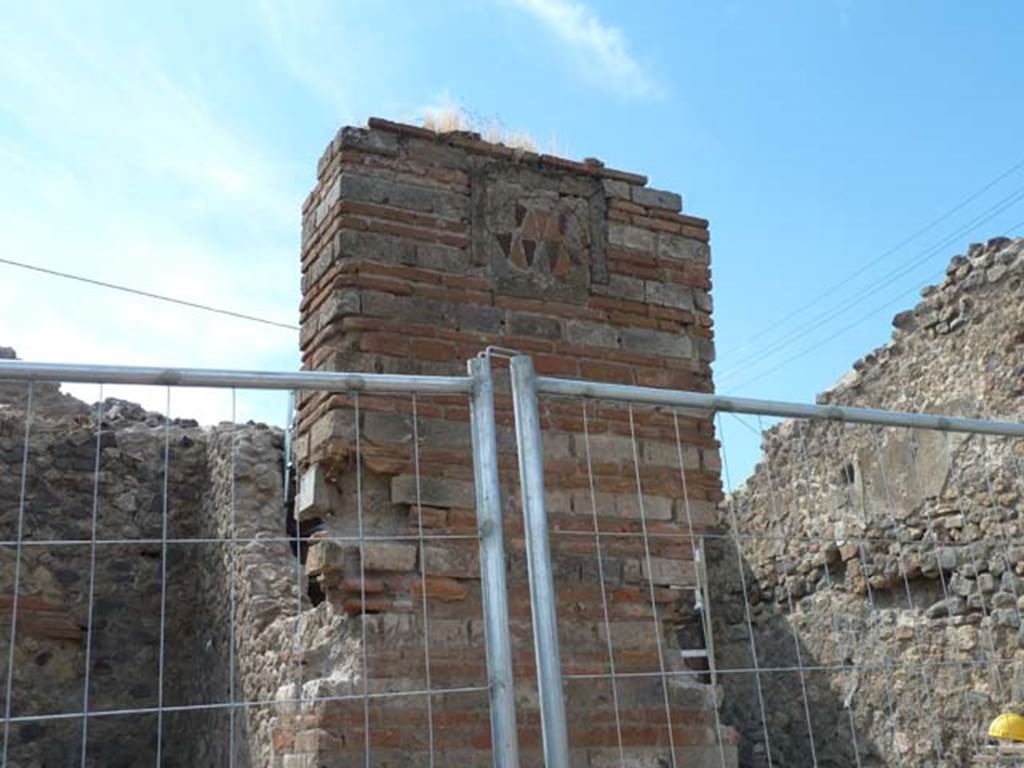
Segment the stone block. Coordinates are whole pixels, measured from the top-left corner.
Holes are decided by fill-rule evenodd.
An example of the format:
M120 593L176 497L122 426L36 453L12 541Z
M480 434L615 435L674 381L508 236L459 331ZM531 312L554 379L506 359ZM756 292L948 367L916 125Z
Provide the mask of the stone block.
M684 310L692 310L694 306L693 296L689 286L650 280L645 280L644 285L644 298L647 303Z
M315 422L309 433L309 451L314 451L326 441L334 439L343 439L354 440L354 420L352 411L348 409L336 409L326 413Z
M468 272L470 268L466 250L439 244L408 241L399 237L382 233L353 230L342 230L335 238L337 258L353 260L357 259L387 264L406 265L449 272Z
M355 551L353 547L345 547L340 542L327 540L313 540L309 547L305 565L306 574L311 577L316 576L332 571L338 571L343 569L347 552Z
M695 582L693 566L691 562L668 558L653 557L640 560L641 577L645 579L649 579L658 585L677 586L693 586Z
M710 293L704 290L693 288L692 293L693 303L697 309L710 314L713 310L713 299Z
M374 317L382 317L392 320L396 319L414 323L429 321L450 329L496 334L502 330L506 312L498 307L460 303L419 296L399 296L387 293L366 290L361 292L362 314Z
M938 549L936 554L938 566L945 571L952 571L957 567L959 555L959 548L955 547L942 547Z
M616 274L610 274L606 283L591 286L592 293L632 301L642 302L644 298L644 281L637 278Z
M424 580L428 599L443 602L458 602L464 600L468 594L468 589L463 581L444 576L427 576ZM413 585L413 595L418 598L423 596L423 584L417 580Z
M700 338L697 343L699 354L699 358L701 361L711 363L716 359L716 350L714 342L710 339Z
M616 222L610 222L608 228L608 242L612 245L653 253L655 245L655 234L650 230Z
M391 157L397 156L399 151L398 139L397 135L393 133L347 126L342 128L336 136L335 143L337 147L342 149L347 148L369 153L379 154Z
M375 411L367 411L363 417L362 431L361 435L362 439L370 443L379 444L408 444L412 442L413 432L412 416L406 414Z
M445 219L456 221L469 221L469 196L399 181L378 176L368 176L344 170L335 182L339 199L389 206L419 213L432 214Z
M692 340L685 335L643 328L624 328L621 332L621 346L624 350L652 355L665 355L670 357L690 359L693 354Z
M338 507L340 500L337 488L327 480L325 470L320 464L315 464L305 471L300 480L295 510L296 519L303 520L325 516Z
M363 565L366 571L393 571L402 572L415 570L417 559L417 547L416 543L370 541L363 544Z
M634 203L648 207L654 207L666 209L671 211L678 212L682 210L682 199L679 194L667 191L644 187L633 187L632 192L632 199Z
M448 507L475 508L475 489L472 483L453 479L433 476L420 476L420 503L435 507ZM391 479L391 499L393 503L413 505L417 503L416 479L414 475L398 475Z
M852 560L858 556L860 549L858 543L854 542L847 542L839 545L839 552L841 560L845 562Z
M424 569L428 576L447 576L457 578L465 578L478 579L480 575L478 543L474 541L461 541L424 545Z
M359 314L362 310L358 292L351 288L332 291L328 297L318 309L316 316L316 329L320 330L336 322L346 316Z
M519 336L526 336L551 340L558 340L562 338L562 324L559 319L540 315L521 313L509 311L506 320L506 328L511 334Z
M587 321L577 320L567 320L565 326L565 338L569 343L587 346L617 347L619 338L617 329L609 325Z
M672 467L678 472L681 452L683 465L686 470L698 470L700 466L700 449L684 443L678 446L673 442L643 439L639 443L639 452L642 465Z
M710 251L706 243L694 239L662 232L658 234L656 245L654 252L660 258L686 261L700 265L706 265L710 257Z
M610 621L612 647L618 651L624 650L655 649L658 639L658 633L654 621L648 620L644 621ZM602 644L607 644L608 638L608 629L603 623L598 627L599 639Z
M602 179L602 184L604 191L606 197L613 197L627 200L631 200L631 185L624 181L611 179Z

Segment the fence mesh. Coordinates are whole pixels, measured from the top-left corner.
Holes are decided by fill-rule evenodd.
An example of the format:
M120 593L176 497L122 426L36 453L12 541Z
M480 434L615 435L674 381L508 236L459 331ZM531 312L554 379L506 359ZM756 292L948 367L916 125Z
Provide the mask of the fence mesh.
M727 463L722 469L727 497L718 492L714 442L684 425L701 424L711 414L565 397L548 398L546 440L558 441L560 409L574 406L583 412L577 462L587 479L591 496L562 507L561 490L572 482L558 465L547 477L551 534L554 540L591 536L601 603L601 638L586 649L601 654L601 669L578 672L582 650L567 616L560 616L561 653L568 706L573 702L575 680L603 681L621 751L616 764L630 765L637 757L622 745L624 724L646 720L664 765L1017 765L1023 756L1010 745L996 745L986 736L989 723L1001 713L1020 709L1024 695L1024 664L1019 656L1024 568L1019 501L1024 488L1024 446L1018 438L797 419L766 429L763 417L717 414L715 435L727 457L726 435L739 428L764 434L765 458L744 485L733 488ZM622 681L647 685L644 709L622 698ZM561 603L574 587L569 579L555 580ZM626 612L617 597L631 590L638 601ZM570 743L583 743L570 715ZM586 535L572 518L589 515ZM677 489L665 487L672 470Z
M92 407L60 395L52 383L3 384L0 412L0 608L4 698L2 764L11 766L276 765L335 757L331 765L452 764L467 740L479 754L487 754L488 677L483 661L478 550L472 499L458 510L425 504L424 485L438 484L455 450L462 482L473 485L466 397L409 394L354 396L333 412L351 427L335 445L330 484L315 478L301 519L288 521L296 496L284 482L302 482L286 464L282 430L237 420L239 393L232 389L213 394L224 401L225 421L208 429L174 414L174 390L166 387L163 414L104 397L102 386ZM441 430L435 418L423 435L424 411L435 416L447 407L464 415ZM382 420L397 414L408 434L384 436ZM318 498L332 483L351 490L342 497Z
M2 765L138 766L485 765L492 763L490 710L496 685L487 665L486 603L489 593L480 567L479 448L471 438L472 394L302 392L292 468L283 430L238 420L242 391L220 389L224 421L205 428L175 413L175 387L163 387L163 412L151 412L98 391L92 406L67 398L51 383L0 383L0 651L3 667ZM572 762L588 766L1013 765L1022 755L990 744L985 728L999 713L1024 708L1022 495L1024 491L1024 444L1018 437L801 419L765 428L764 418L551 393L541 398L542 464L562 684ZM516 482L517 444L511 398L502 391L491 439L504 490L501 508L509 562L508 621L524 765L540 764L545 739L537 668L537 593L526 590L530 541L525 488ZM764 434L764 460L740 487L720 461L736 428Z

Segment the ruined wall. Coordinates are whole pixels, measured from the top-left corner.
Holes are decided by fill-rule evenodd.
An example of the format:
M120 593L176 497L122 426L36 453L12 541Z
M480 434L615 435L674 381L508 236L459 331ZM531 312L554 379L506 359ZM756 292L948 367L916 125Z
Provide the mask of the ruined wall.
M193 421L165 418L128 402L108 399L101 404L98 475L96 408L61 393L53 384L35 384L33 390L29 435L12 705L14 717L55 715L83 710L94 487L96 492L97 528L89 712L144 708L150 712L89 718L87 766L128 768L155 761L157 731L165 440L168 453L164 707L163 765L172 766L228 766L229 718L227 709L203 709L229 700L230 574L228 544L210 539L229 537L233 518L237 537L269 539L236 545L236 699L272 703L289 670L296 609L295 563L283 531L281 475L283 441L281 432L257 425L201 429ZM27 385L0 382L0 584L0 685L5 687L25 437ZM13 723L8 753L11 766L53 768L81 765L82 720L73 717ZM271 721L281 711L267 705L236 709L236 766L271 766Z
M645 177L487 143L468 133L438 133L372 119L368 129L343 128L320 160L317 184L303 211L302 358L307 369L463 375L466 360L491 344L531 353L539 373L708 391L713 354L707 221L682 214L679 196L645 187ZM296 454L303 479L298 515L320 540L311 546L305 571L340 625L335 663L309 673L306 689L334 697L370 691L414 690L424 688L422 586L425 579L433 687L481 686L485 679L467 402L462 398L419 397L407 398L360 397L358 420L351 397L310 394L301 400ZM672 416L638 408L635 414L646 512L656 530L678 535L655 540L649 570L637 535L606 539L604 563L612 599L612 634L619 673L659 669L646 578L652 572L672 670L682 669L679 632L692 631L694 566L687 532ZM565 672L602 674L608 667L594 539L564 534L589 529L591 512L580 402L543 403L547 481ZM520 737L525 765L538 764L540 743L510 405L503 373L497 402ZM628 416L623 408L599 405L588 411L601 528L635 535L639 517ZM341 701L308 708L303 719L279 731L279 745L301 765L362 765L363 706ZM574 764L599 766L619 760L608 680L573 680L566 685ZM489 736L485 692L433 697L435 747L441 764L486 765ZM369 715L374 764L427 765L427 706L422 698L375 701ZM675 676L671 691L678 758L688 765L720 764L713 714L714 691L696 674ZM667 732L660 684L649 676L620 680L625 744L631 760L667 760ZM720 491L717 445L710 420L689 413L679 419L695 527L703 531L713 524ZM362 555L352 541L362 509L368 535L411 535L422 525L429 536L454 535L465 539L367 543ZM359 616L366 614L368 670L361 667ZM731 761L734 733L726 729L724 753Z
M995 715L1024 699L1024 659L1020 615L1024 595L1021 496L1024 491L1024 453L1019 441L905 430L882 430L822 423L786 422L764 434L764 460L722 513L737 516L739 531L755 536L740 539L760 666L773 669L801 664L814 670L804 675L818 765L975 766L984 750L984 730ZM924 298L914 309L896 315L892 340L857 363L850 374L819 398L819 402L1019 420L1024 414L1024 240L997 238L952 259L944 283L922 291ZM790 670L761 675L768 716L766 741L753 674L727 675L724 717L742 730L743 765L766 764L769 749L775 765L808 765L811 757L800 676ZM735 549L723 541L713 568L718 622L715 627L720 666L751 668L752 659Z

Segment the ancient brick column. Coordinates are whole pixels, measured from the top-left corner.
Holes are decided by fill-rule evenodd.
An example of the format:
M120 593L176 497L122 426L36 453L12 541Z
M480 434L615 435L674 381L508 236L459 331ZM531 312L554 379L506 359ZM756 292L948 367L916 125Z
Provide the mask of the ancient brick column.
M707 221L681 213L680 196L647 187L643 176L488 143L468 132L446 134L372 118L368 128L342 128L318 165L318 182L303 208L301 350L306 369L463 375L466 360L493 344L531 354L541 374L703 391L711 391L712 329ZM421 397L415 402L420 451L414 455L411 397L361 397L357 425L352 397L311 393L301 399L296 452L302 484L297 513L320 536L351 536L360 502L368 534L415 534L422 519L427 534L464 534L462 540L429 540L421 554L416 541L368 543L362 560L351 542L321 541L310 546L305 572L326 601L308 611L343 617L335 657L306 659L307 677L330 696L361 691L361 613L367 612L367 687L374 692L424 688L422 572L426 575L432 686L480 686L485 676L467 404L464 398ZM646 519L655 537L648 561L639 535L639 506L629 414L623 407L589 404L590 467L583 438L583 404L578 401L543 401L546 469L564 670L569 675L603 675L610 667L597 563L590 478L601 528L603 564L616 672L655 673L659 667L649 579L662 623L665 663L673 672L686 669L679 648L694 642L692 523L699 531L712 527L720 488L717 443L707 414L669 414L637 408L633 415ZM616 727L609 679L574 677L565 682L575 765L617 765L619 732L632 765L667 755L669 734L658 676L619 678L620 727ZM499 371L498 419L522 764L538 765L540 740L510 400L504 371ZM362 765L363 705L327 701L281 729L279 750L319 765ZM441 765L488 765L489 731L485 692L433 697L434 743ZM680 765L719 764L712 693L703 674L673 676L669 691L675 745ZM370 731L375 764L426 765L426 698L374 700ZM690 508L684 502L676 442L678 422ZM734 734L724 733L726 755L732 760Z

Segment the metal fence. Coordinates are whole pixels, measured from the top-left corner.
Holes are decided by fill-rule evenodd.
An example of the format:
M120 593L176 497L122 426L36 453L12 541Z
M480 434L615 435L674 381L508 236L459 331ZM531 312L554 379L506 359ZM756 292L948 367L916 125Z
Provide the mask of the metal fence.
M188 765L166 721L177 715L224 716L220 727L226 751L208 764L245 765L258 762L237 744L242 718L266 709L292 719L296 731L311 706L354 703L362 706L362 744L346 746L346 753L360 755L351 764L370 764L375 759L370 707L387 699L421 703L425 709L423 751L435 764L434 711L446 698L482 692L490 712L493 765L518 766L494 414L494 395L489 362L483 357L469 361L467 376L442 377L188 370L0 362L0 380L15 383L4 394L20 397L20 428L1 435L17 478L6 477L15 498L3 508L14 528L0 544L11 562L6 570L9 618L6 630L2 765L52 764L99 765ZM239 533L244 523L236 509L236 464L242 427L236 423L236 391L247 389L348 394L354 414L355 530L349 535L285 533L283 521L278 532L262 530L248 536ZM424 533L420 464L424 441L416 433L409 458L415 477L414 525L412 533L378 533L370 526L363 490L365 445L359 429L361 401L384 397L410 414L414 434L421 420L416 413L440 398L468 404L475 484L476 533ZM106 481L110 428L103 398L103 384L143 385L166 388L166 410L155 426L160 446L153 467L157 489L157 528L134 536L128 531L104 532L101 486ZM229 594L224 613L227 651L217 658L227 669L192 669L198 677L221 675L228 679L221 696L201 695L199 701L170 701L169 619L177 553L188 547L222 547L222 583ZM230 480L225 484L231 511L226 530L186 535L175 531L175 489L168 487L179 442L190 439L172 418L172 390L181 387L221 388L231 392L231 418L226 433ZM487 674L475 684L449 686L432 684L425 549L439 543L478 538ZM33 468L33 452L55 427L40 416L40 390L59 381L100 384L99 398L85 428L92 436L83 451L92 455L84 472L91 476L90 508L84 522L86 536L39 536L38 525L26 525L48 501L57 515L68 511L53 499L33 499ZM310 604L303 576L305 547L326 544L358 547L360 619L353 651L361 668L352 692L311 691L303 667ZM243 631L234 624L240 611L237 574L250 547L282 552L294 550L291 610L281 602L275 608L292 616L293 633L272 649L287 669L292 695L246 696L240 685L236 646ZM66 564L87 571L82 605L82 637L75 632L75 619L68 619L68 639L81 643L82 665L78 695L49 695L39 689L46 676L25 664L35 641L23 638L25 621L36 621L37 599L26 596L26 553L76 548L82 556ZM423 684L373 680L374 659L368 657L368 633L376 616L369 611L365 567L368 547L394 542L417 545ZM156 636L122 625L120 638L105 618L110 595L97 595L97 566L122 555L125 547L146 547L156 566L159 613ZM123 700L109 707L96 702L112 695L99 695L93 650L98 636L119 644L149 643L155 646L156 688L151 702L137 706ZM28 748L42 736L51 736L60 758L48 757ZM34 728L69 723L80 730L41 734ZM119 733L106 730L97 736L97 723L120 720ZM185 594L176 613L196 609ZM143 733L136 743L125 735L125 727ZM122 678L121 699L135 681ZM275 495L266 502L280 511L281 499ZM101 737L114 745L112 752L96 742ZM46 704L54 699L64 700L63 708ZM287 464L271 471L288 473Z
M520 765L515 707L514 652L510 625L499 444L490 356L472 359L465 377L218 371L0 362L0 379L24 388L20 433L0 434L19 476L8 479L11 532L1 538L9 615L5 664L2 765L19 765L15 753L39 737L29 727L61 723L74 727L75 757L60 764L95 765L97 738L118 738L95 724L111 719L151 718L156 765L177 765L166 720L176 715L223 716L226 765L246 765L238 720L260 709L291 713L296 731L309 704L353 703L361 707L362 742L337 746L368 766L376 760L372 728L386 727L370 708L388 698L422 702L425 764L446 764L432 703L463 694L484 693L490 711L490 757L494 766ZM962 764L963 755L985 752L982 722L1024 686L1008 637L1021 626L1015 572L1024 568L1024 546L1016 553L1016 513L1023 424L842 407L793 404L536 376L529 356L515 356L510 363L515 449L527 570L543 765L569 767L587 729L610 727L608 764L631 765L647 732L668 765L841 764ZM45 381L148 385L167 388L155 530L105 535L100 498L106 433L102 394L91 420L91 487L81 535L46 536L27 524L34 511L31 474L34 431L49 429L34 418L36 393ZM355 531L348 536L246 536L235 512L237 441L234 392L246 389L344 393L354 414ZM358 690L323 694L307 688L301 663L294 664L292 695L246 696L237 682L237 575L249 548L294 544L294 632L281 657L304 658L309 606L300 551L313 540L357 547L359 553ZM96 594L97 569L126 545L152 548L159 607L156 699L145 706L97 705L97 674L91 656L100 633L111 634L104 597ZM216 546L227 577L227 681L221 697L192 702L168 700L168 615L176 547ZM170 419L173 387L212 387L230 391L228 527L207 535L176 534L170 478L173 441L188 437ZM20 642L24 621L36 620L39 570L27 552L51 552L77 546L87 567L80 631L84 663L76 707L45 710L33 698L32 645ZM476 685L433 685L425 546L468 536L478 542L487 677ZM417 546L424 682L374 688L367 639L374 617L367 611L366 549L393 540ZM470 534L424 532L417 407L433 398L467 399L477 528ZM371 532L364 511L360 398L401 397L411 415L417 525L408 535ZM709 518L725 414L763 416L794 418L796 426L775 441L788 444L784 477L773 466ZM593 546L593 569L579 578L596 582L595 635L564 641L570 628L557 566L562 541ZM918 496L937 506L956 496L950 477L981 484L974 509L966 513L905 508L897 497L917 482L920 458L945 455L943 487ZM847 439L828 430L853 430L864 459L819 471L807 448ZM572 686L605 686L611 720L573 722ZM551 477L571 466L579 492L570 505L577 521L563 525ZM629 632L650 621L645 655L623 656L619 623ZM646 718L663 717L647 731L631 730L630 709L640 697ZM960 715L971 707L961 738L942 733L941 719ZM564 431L574 436L562 465L549 449ZM683 602L697 614L688 646L681 638ZM628 623L615 605L630 582ZM638 564L628 579L623 573L618 551ZM932 708L935 718L914 720L914 706ZM655 683L641 695L626 689L637 681ZM682 682L702 695L682 701ZM717 415L716 434L697 428ZM705 452L690 460L696 434ZM629 513L608 512L628 497ZM603 422L613 424L605 439L596 433ZM950 433L969 435L966 442L950 443ZM910 462L895 462L892 451L904 451ZM124 765L150 764L135 754Z
M600 579L606 581L600 562L617 538L641 538L656 655L648 669L620 674L608 630L607 666L600 674L561 674L556 589L541 562L531 572L537 647L547 765L568 765L573 746L563 707L567 686L580 677L607 680L619 735L619 765L628 765L617 686L641 676L656 680L664 705L660 765L689 765L933 765L954 766L1022 759L1022 753L988 743L986 726L999 713L1019 706L1024 693L1024 667L1019 658L1024 566L1018 500L1024 491L1024 424L850 407L794 404L535 376L528 357L512 360L525 517L533 537L533 559L546 558L545 540L581 533L551 525L545 515L543 466L539 460L538 400L582 406L586 469L593 494L592 436L587 434L586 404L617 403L626 411L622 460L632 468L640 521L630 530L605 529L594 504L593 535ZM763 416L794 420L765 443L779 448L742 489L731 495L713 525L695 526L678 421L693 416L716 419L716 437L725 449L724 415L756 433L764 433ZM697 580L692 586L701 616L698 625L710 685L720 689L714 710L713 749L694 752L679 721L678 680L700 677L682 662L688 653L654 595L666 582L653 577L652 548L668 538L692 548ZM676 530L666 530L645 512L649 469L637 428L639 409L647 407L676 429L667 461L675 464L682 507ZM928 490L918 487L935 463L941 464L943 482ZM601 590L605 623L610 612L607 590ZM813 455L808 446L832 451ZM801 565L813 564L809 579Z

